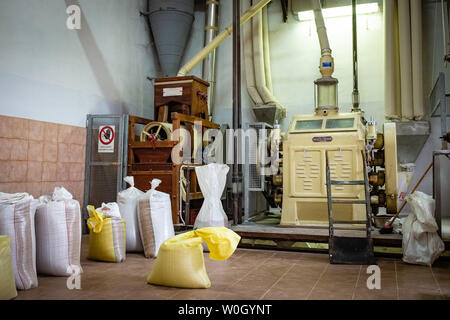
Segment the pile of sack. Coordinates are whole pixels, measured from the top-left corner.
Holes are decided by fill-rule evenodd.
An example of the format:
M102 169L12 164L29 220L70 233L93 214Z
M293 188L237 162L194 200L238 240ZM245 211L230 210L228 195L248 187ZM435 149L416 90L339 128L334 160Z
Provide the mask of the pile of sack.
M71 276L71 268L75 266L81 268L80 262L81 242L81 215L79 202L73 199L71 194L64 188L56 187L51 195L46 195L36 199L27 193L8 194L0 192L0 299L13 299L17 294L15 289L24 290L34 288L38 286L37 274L41 274L57 276ZM14 290L11 289L10 272L11 267L14 273Z
M126 258L126 252L144 252L145 258L156 257L160 246L164 241L175 235L171 213L170 195L156 190L162 180L153 179L151 183L151 189L145 193L134 187L134 177L127 177L123 179L129 184L129 188L118 193L117 202L103 203L101 207L96 209L92 206L87 207L89 215L88 226L90 230L89 250L88 259L111 262L123 262Z

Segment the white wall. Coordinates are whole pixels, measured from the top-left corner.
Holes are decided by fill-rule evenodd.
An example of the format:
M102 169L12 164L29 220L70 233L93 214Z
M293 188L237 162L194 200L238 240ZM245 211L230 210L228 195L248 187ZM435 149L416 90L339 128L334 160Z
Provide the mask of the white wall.
M156 75L152 48L149 44L148 30L144 18L139 16L139 10L145 10L146 2L142 0L86 0L74 1L36 0L0 0L0 87L0 114L85 127L86 113L120 113L125 112L138 115L146 115L151 108L153 99L153 89L146 77ZM66 25L66 7L70 4L79 4L82 11L82 21L81 30L67 30Z

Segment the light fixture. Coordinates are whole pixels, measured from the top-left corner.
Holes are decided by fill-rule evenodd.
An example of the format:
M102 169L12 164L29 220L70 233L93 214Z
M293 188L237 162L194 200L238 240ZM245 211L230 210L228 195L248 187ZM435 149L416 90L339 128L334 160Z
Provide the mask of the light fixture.
M344 6L331 8L322 9L322 13L324 18L328 18L348 16L352 15L352 5L348 6ZM356 11L357 15L374 13L379 12L379 3L368 3L366 4L360 4L356 6ZM312 10L310 11L306 11L298 12L298 17L300 21L305 21L314 20L314 14Z

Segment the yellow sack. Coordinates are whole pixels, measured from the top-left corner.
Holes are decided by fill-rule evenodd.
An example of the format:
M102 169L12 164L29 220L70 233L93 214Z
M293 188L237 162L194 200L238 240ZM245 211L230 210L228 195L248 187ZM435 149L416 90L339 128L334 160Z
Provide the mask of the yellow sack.
M228 228L222 227L211 227L207 228L203 228L177 235L165 241L161 246L154 266L150 274L147 279L148 283L167 286L183 288L209 288L211 284L205 268L202 243L206 240L210 253L209 258L217 260L224 260L230 257L235 250L240 240L240 236Z
M126 240L125 221L122 219L114 217L105 219L104 215L95 210L93 206L88 206L88 210L90 217L88 220L88 226L90 230L89 242L88 259L109 262L121 262L125 260L126 256Z
M17 295L16 287L15 283L14 272L12 262L11 250L10 239L8 236L2 235L0 238L0 300L8 300L16 297Z

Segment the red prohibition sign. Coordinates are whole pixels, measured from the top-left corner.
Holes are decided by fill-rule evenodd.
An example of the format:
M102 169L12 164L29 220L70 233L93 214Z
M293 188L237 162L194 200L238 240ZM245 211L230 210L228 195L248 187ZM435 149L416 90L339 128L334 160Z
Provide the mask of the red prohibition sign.
M109 145L114 139L114 131L110 126L106 126L101 129L99 136L100 141L105 145ZM111 136L109 137L109 141L104 141L103 138L104 133L107 138L106 130L109 129L109 132L111 132Z

